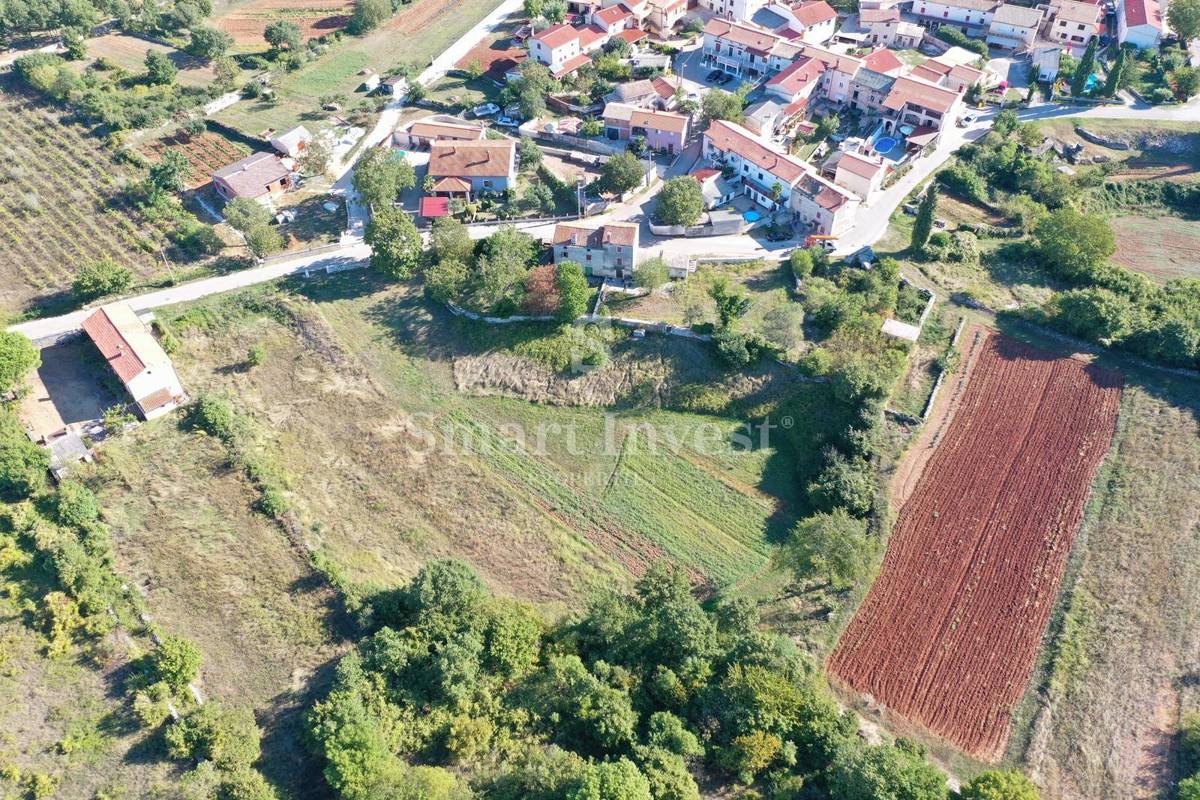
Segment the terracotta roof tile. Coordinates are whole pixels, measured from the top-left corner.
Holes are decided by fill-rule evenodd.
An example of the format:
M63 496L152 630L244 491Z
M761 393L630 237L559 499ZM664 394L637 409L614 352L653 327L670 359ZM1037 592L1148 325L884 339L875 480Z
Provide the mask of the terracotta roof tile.
M515 142L507 139L475 141L453 142L434 141L431 145L428 174L434 177L500 177L509 175L514 164Z
M704 135L716 148L724 152L733 152L745 160L769 172L777 178L790 185L807 173L808 167L801 161L789 155L775 151L747 130L737 125L724 121L718 120L711 123Z

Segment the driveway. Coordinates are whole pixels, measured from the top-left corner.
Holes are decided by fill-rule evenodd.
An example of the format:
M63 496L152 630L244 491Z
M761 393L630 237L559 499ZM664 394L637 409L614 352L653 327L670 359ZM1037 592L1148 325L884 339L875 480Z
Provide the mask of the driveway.
M1009 87L1025 91L1030 87L1028 78L1030 69L1029 61L1022 57L1009 55L1000 56L990 59L987 65L989 69L997 74L1001 81L1006 81Z
M49 437L69 426L100 419L106 408L122 402L122 398L114 396L106 384L106 369L99 354L85 337L77 337L43 348L41 352L42 364L31 377L29 394L21 399L21 416L37 437Z

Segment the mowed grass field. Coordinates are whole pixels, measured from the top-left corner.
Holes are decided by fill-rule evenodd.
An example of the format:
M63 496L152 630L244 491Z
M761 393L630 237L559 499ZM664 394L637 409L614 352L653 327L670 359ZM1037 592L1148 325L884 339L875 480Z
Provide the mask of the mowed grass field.
M1045 651L1044 680L1030 690L1028 735L1013 740L1011 748L1045 787L1043 797L1070 800L1103 800L1168 796L1177 774L1176 731L1181 715L1200 711L1200 690L1195 671L1200 654L1195 628L1200 606L1200 381L1131 374L1122 403L1114 450L1093 488L1093 497L1068 568L1068 585L1050 645Z
M0 204L0 313L12 315L21 312L34 298L46 298L68 289L76 269L102 258L111 258L147 278L164 269L159 248L168 247L168 222L148 223L123 192L128 184L141 178L133 168L118 162L83 128L65 121L55 109L11 91L8 84L0 80L0 187L5 199Z
M145 72L145 57L151 51L166 54L179 71L176 80L182 85L190 87L206 86L215 80L215 72L205 60L187 54L177 49L126 34L112 33L92 38L86 41L88 59L71 63L77 66L80 71L101 59L134 75Z
M362 37L347 36L316 60L293 72L283 74L273 85L276 95L270 102L242 101L217 114L216 119L250 135L255 135L268 128L283 130L305 120L324 118L327 114L321 112L319 98L325 95L339 94L354 97L364 79L358 72L368 67L382 74L403 64L411 64L419 71L497 6L500 0L415 0L374 31Z
M1117 251L1113 257L1113 262L1163 281L1175 278L1200 278L1200 219L1189 219L1165 213L1157 216L1143 215L1117 217L1111 220L1114 230L1128 234L1117 236Z

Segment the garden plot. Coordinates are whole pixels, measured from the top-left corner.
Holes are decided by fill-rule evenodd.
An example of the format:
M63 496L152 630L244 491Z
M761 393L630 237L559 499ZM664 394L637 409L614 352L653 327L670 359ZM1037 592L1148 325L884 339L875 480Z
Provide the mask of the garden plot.
M163 269L161 251L169 246L170 221L148 222L125 193L126 187L142 178L133 168L120 163L82 128L62 121L57 112L37 102L0 89L0 183L4 183L5 202L0 203L0 310L11 313L22 309L31 300L60 292L68 287L77 268L108 257L147 277Z

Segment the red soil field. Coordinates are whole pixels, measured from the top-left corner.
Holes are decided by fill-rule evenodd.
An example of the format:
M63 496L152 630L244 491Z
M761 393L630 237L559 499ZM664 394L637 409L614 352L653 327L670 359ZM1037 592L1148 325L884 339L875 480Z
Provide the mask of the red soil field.
M493 41L493 37L489 36L481 40L462 58L454 65L459 69L468 69L474 61L479 63L484 72L497 79L503 79L503 75L528 58L528 52L514 44L510 38L506 37Z
M206 132L197 136L175 135L149 142L142 146L145 153L155 161L159 161L167 150L174 150L183 153L191 167L191 176L185 188L192 189L210 183L212 172L246 157L250 152L247 148L234 143L215 133Z
M266 47L263 36L266 26L277 19L287 19L300 26L302 39L318 37L343 28L348 24L354 5L348 0L252 0L252 2L239 6L218 21L218 27L231 35L238 45L257 44Z
M1112 442L1123 383L1120 375L1071 358L1059 357L996 334L983 341L956 413L898 516L879 577L830 657L829 670L835 682L920 725L976 758L992 761L1001 754L1009 733L1011 712L1028 683L1093 476Z

